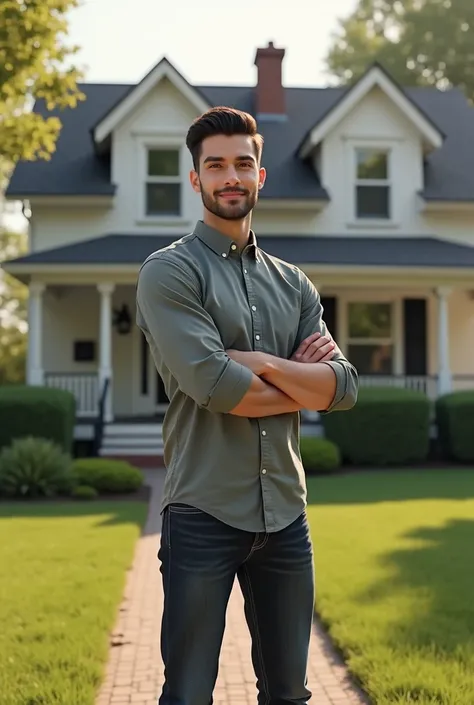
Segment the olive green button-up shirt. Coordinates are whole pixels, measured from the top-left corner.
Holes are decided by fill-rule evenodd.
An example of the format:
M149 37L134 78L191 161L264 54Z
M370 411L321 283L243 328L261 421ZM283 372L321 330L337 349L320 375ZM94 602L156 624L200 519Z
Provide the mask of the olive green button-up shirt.
M299 412L257 418L244 418L229 413L242 399L250 387L253 372L226 356L225 349L263 351L288 360L306 336L318 331L326 333L319 293L301 270L264 252L251 231L248 245L242 250L228 237L199 221L193 233L150 255L140 269L137 287L137 323L145 336L170 401L163 425L164 459L167 468L162 509L171 501L190 504L237 528L253 532L273 532L283 529L300 515L306 505L306 482L299 449ZM358 380L354 367L339 352L330 364L336 374L337 388L330 410L343 410L353 406L357 398Z

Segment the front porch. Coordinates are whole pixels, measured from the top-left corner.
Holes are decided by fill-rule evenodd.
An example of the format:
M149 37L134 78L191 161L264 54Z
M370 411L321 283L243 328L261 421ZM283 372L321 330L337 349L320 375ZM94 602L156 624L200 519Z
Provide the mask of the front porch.
M163 385L156 371L144 337L135 324L135 287L128 284L104 282L94 285L30 284L30 325L28 367L28 383L70 390L76 400L78 421L92 423L100 417L108 424L121 419L161 421L168 402ZM359 370L361 386L394 386L423 391L433 400L445 392L474 388L474 364L470 352L474 346L474 310L471 292L465 289L444 287L433 288L362 286L330 286L314 278L320 292L326 323L343 351Z

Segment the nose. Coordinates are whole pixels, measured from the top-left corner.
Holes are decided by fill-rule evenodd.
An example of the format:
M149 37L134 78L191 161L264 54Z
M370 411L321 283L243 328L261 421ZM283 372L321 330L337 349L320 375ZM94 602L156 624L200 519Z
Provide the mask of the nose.
M228 168L226 175L226 185L233 186L237 185L240 181L236 170L234 166L233 165Z

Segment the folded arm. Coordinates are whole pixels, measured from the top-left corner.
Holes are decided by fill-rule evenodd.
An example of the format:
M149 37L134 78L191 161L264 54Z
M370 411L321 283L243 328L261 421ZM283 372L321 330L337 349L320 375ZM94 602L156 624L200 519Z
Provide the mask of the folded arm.
M288 360L260 352L227 351L231 358L245 365L261 378L279 389L292 398L305 409L323 412L350 409L355 405L358 393L358 373L335 344L332 354L332 359L321 362L298 362L298 355L293 354L292 359ZM297 350L302 342L312 334L319 333L321 337L331 337L323 319L323 309L318 292L306 276L302 274L302 302L300 323L295 346ZM319 345L316 340L313 345Z
M257 376L247 367L231 359L226 353L218 330L213 320L202 305L199 282L194 273L168 253L164 253L150 259L142 266L137 283L137 324L145 335L158 371L169 370L182 392L191 397L201 407L215 413L227 413L249 417L267 416L297 411L302 407L283 392Z

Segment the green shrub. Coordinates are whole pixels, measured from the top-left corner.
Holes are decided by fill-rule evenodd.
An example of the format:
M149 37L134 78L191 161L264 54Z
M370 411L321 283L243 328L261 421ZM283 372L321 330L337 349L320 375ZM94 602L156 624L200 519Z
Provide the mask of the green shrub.
M14 440L10 447L5 447L0 453L0 494L10 497L49 497L59 494L70 494L75 484L75 479L72 470L72 458L58 446L46 439L27 437Z
M426 460L429 451L430 401L423 393L399 388L363 388L359 390L358 402L351 411L335 412L321 416L326 437L336 443L341 452L343 459L351 464L373 466L405 465Z
M48 439L60 446L67 453L71 453L73 439L75 419L75 397L70 393L63 390L44 387L24 386L0 387L0 449L11 444L14 439L29 436Z
M319 472L330 472L339 468L341 464L341 455L339 449L335 443L325 438L305 436L301 438L300 445L301 456L306 473Z
M72 497L79 499L86 500L90 500L94 499L98 497L98 493L96 489L92 487L85 485L77 485L72 492Z
M143 484L143 477L141 472L136 468L127 462L123 461L103 458L81 458L74 461L73 468L79 485L87 485L96 489L100 494L117 493L128 493L136 491Z
M462 391L451 393L438 398L436 402L436 419L438 430L438 439L442 454L447 458L463 462L474 462L474 391Z

